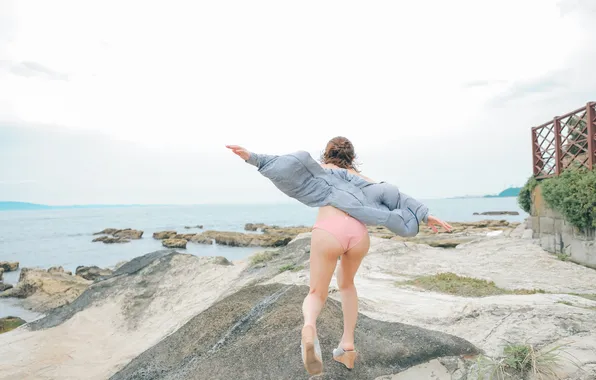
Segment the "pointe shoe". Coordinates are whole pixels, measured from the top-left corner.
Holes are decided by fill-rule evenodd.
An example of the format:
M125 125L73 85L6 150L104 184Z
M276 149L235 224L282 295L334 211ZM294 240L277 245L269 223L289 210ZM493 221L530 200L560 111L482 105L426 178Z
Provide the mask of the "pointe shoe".
M323 368L320 345L318 339L315 334L315 329L311 326L303 326L302 333L301 350L303 363L306 370L310 375L316 375L321 373Z
M354 350L346 351L340 347L333 349L333 359L338 362L343 364L349 369L353 369L357 356L357 352Z

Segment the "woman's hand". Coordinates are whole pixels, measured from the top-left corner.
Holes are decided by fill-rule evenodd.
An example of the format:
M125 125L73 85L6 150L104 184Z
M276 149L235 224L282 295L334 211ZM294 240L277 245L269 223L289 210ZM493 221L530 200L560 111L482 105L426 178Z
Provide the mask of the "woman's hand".
M452 226L451 226L447 223L431 215L430 215L426 218L428 219L427 224L433 231L433 232L438 233L437 226L439 226L443 228L448 232L452 232Z
M245 149L245 148L235 145L226 145L227 148L232 150L233 152L244 160L248 160L250 156L250 152Z

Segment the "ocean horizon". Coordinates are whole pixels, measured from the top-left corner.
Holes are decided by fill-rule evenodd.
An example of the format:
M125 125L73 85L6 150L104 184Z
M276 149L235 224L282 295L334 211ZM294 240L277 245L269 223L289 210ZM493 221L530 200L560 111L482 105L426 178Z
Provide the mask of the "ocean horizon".
M129 203L107 203L103 204L99 203L81 204L50 204L22 201L0 201L0 211L27 210L59 209L80 208L102 208L147 207L191 206L232 206L255 205L271 206L272 205L293 205L299 203L293 200L289 200L284 202L270 202L246 203L242 202L236 203L231 202L223 203ZM480 195L464 195L465 196L419 198L421 202L442 200L463 199L507 198L516 198L516 196Z

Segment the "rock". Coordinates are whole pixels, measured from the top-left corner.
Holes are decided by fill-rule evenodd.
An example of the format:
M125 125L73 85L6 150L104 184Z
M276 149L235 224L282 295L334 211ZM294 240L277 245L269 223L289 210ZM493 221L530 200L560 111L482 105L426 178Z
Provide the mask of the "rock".
M526 229L523 233L521 237L523 239L528 240L533 239L533 230L529 229Z
M128 228L127 229L119 230L113 233L112 235L117 238L123 238L136 240L137 239L141 239L144 232L145 231L136 230Z
M269 226L265 225L267 224L259 223L247 223L244 228L246 232L247 231L258 231L260 228L261 230Z
M457 238L449 239L444 239L430 240L422 244L427 244L431 246L431 247L448 248L454 248L461 244L464 244L476 240L473 238L467 238L463 237L465 238L455 239Z
M462 244L468 243L473 241L477 239L477 236L470 236L461 234L457 235L441 234L434 235L430 235L418 237L410 238L405 238L397 236L391 238L391 240L407 242L418 244L424 244L428 245L432 247L445 248L454 248Z
M210 258L212 263L219 265L225 265L223 266L233 265L228 259L222 256L218 256Z
M32 378L147 379L208 378L308 379L300 360L299 339L302 321L300 307L310 278L304 272L280 271L280 267L291 265L308 267L310 234L301 234L284 247L269 250L267 260L255 267L246 259L232 265L219 265L215 259L162 250L129 260L105 280L91 284L78 298L9 334L0 335L0 378ZM332 361L330 351L339 341L342 325L337 278L332 278L328 301L319 320L319 336L324 354L325 370L322 379L376 379L382 376L406 376L408 368L422 380L431 375L446 375L435 359L450 373L452 380L477 379L473 372L475 359L459 349L469 347L499 361L506 343L533 344L539 351L562 345L564 352L561 358L572 357L574 362L560 367L560 378L572 380L588 380L596 373L596 296L594 290L596 270L556 259L531 241L502 236L459 245L457 251L372 237L370 250L356 276L360 313L356 334L356 344L363 356L352 372ZM504 290L527 289L524 295L507 294L479 297L442 293L415 287L404 281L446 272L495 282L496 286Z
M1 293L5 291L13 288L13 285L10 284L6 284L2 282L0 282L0 293Z
M434 359L429 362L417 365L397 374L393 375L383 376L374 380L406 380L421 379L444 380L452 380L452 376L447 369L438 359Z
M109 269L103 269L96 266L78 266L75 271L76 276L79 276L87 280L94 281L101 278L110 276L114 272Z
M51 267L47 270L49 274L54 273L64 273L68 275L72 275L72 272L70 271L65 271L63 267L61 266L57 267Z
M107 235L93 239L92 242L102 242L107 244L120 243L125 243L130 242L131 239L136 240L141 238L144 232L139 230L135 230L130 228L122 229L107 228L99 232L93 234L98 235L102 234Z
M267 227L266 231L261 234L253 234L236 232L220 231L214 231L208 230L191 238L192 242L203 244L211 244L214 240L217 244L238 247L280 247L286 245L300 233L309 231L299 227L283 228L273 228Z
M131 240L125 237L118 237L102 236L92 240L92 242L102 242L106 244L123 243L127 243Z
M393 234L388 230L383 227L369 227L369 235L399 241L430 245L431 247L452 248L487 237L496 236L501 233L508 233L518 226L520 223L511 223L504 220L483 220L483 221L464 223L456 222L450 222L453 228L452 232L448 233L442 230L435 234L430 228L421 225L419 234L414 237L404 238Z
M307 378L300 356L300 333L303 323L301 310L303 299L308 293L307 286L272 284L246 287L210 307L150 349L141 354L113 376L112 380L141 378L146 379L298 379ZM363 353L357 366L349 372L342 366L335 364L330 354L324 354L324 375L316 377L322 379L333 379L344 378L348 373L350 378L366 380L393 373L438 357L477 354L478 349L465 340L449 335L399 323L389 323L359 315L356 339L359 348ZM323 353L329 353L339 342L343 329L341 305L335 300L329 300L316 324ZM247 353L255 360L247 360Z
M169 239L180 239L188 241L189 241L197 234L192 234L193 233L189 234L177 234L174 236Z
M104 235L102 234L108 235L112 235L116 232L120 230L119 229L113 228L107 228L99 232L94 233L93 235Z
M194 226L186 226L183 228L187 229L191 229L195 228L199 229L203 229L203 225L196 225Z
M114 265L113 270L114 271L118 270L121 267L128 262L128 261L123 260L125 261L121 261Z
M519 212L515 211L486 211L488 212L484 212L480 213L476 212L472 215L496 216L494 215L513 215L511 216L519 215Z
M18 317L8 316L9 317L0 318L0 334L10 331L26 323L26 321Z
M107 228L99 232L94 233L93 235L111 235L115 237L125 237L131 239L139 239L143 236L143 231L131 229L132 228L121 229L111 228Z
M0 266L0 283L3 279L4 268L1 268Z
M25 298L23 305L28 309L40 312L45 312L53 308L58 307L71 302L81 294L86 289L90 282L82 278L70 275L62 271L54 270L51 272L41 269L22 268L19 280L15 287L0 294L0 297L8 297Z
M164 247L171 248L186 248L187 242L187 240L183 239L164 239L166 240L162 240L162 244Z
M0 268L4 269L4 272L9 272L18 270L19 266L19 262L14 262L0 261Z
M158 240L169 239L177 235L177 232L175 231L160 231L162 232L157 232L153 233L153 238Z
M0 379L108 379L132 359L178 329L196 315L202 312L228 292L235 292L236 288L244 286L245 280L239 277L244 267L240 265L218 265L210 258L178 253L163 249L131 260L119 268L109 279L91 284L81 295L70 303L50 311L42 318L31 322L19 330L0 336Z

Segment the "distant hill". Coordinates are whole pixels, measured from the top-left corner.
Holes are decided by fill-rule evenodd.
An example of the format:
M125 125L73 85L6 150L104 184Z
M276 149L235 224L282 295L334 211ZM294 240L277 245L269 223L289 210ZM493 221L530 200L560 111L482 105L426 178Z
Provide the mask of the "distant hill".
M515 187L511 187L504 190L497 195L485 195L485 198L506 197L517 197L519 193L521 190L521 188Z
M12 202L0 201L0 210L34 210L47 209L51 208L50 206L38 204L23 202Z

